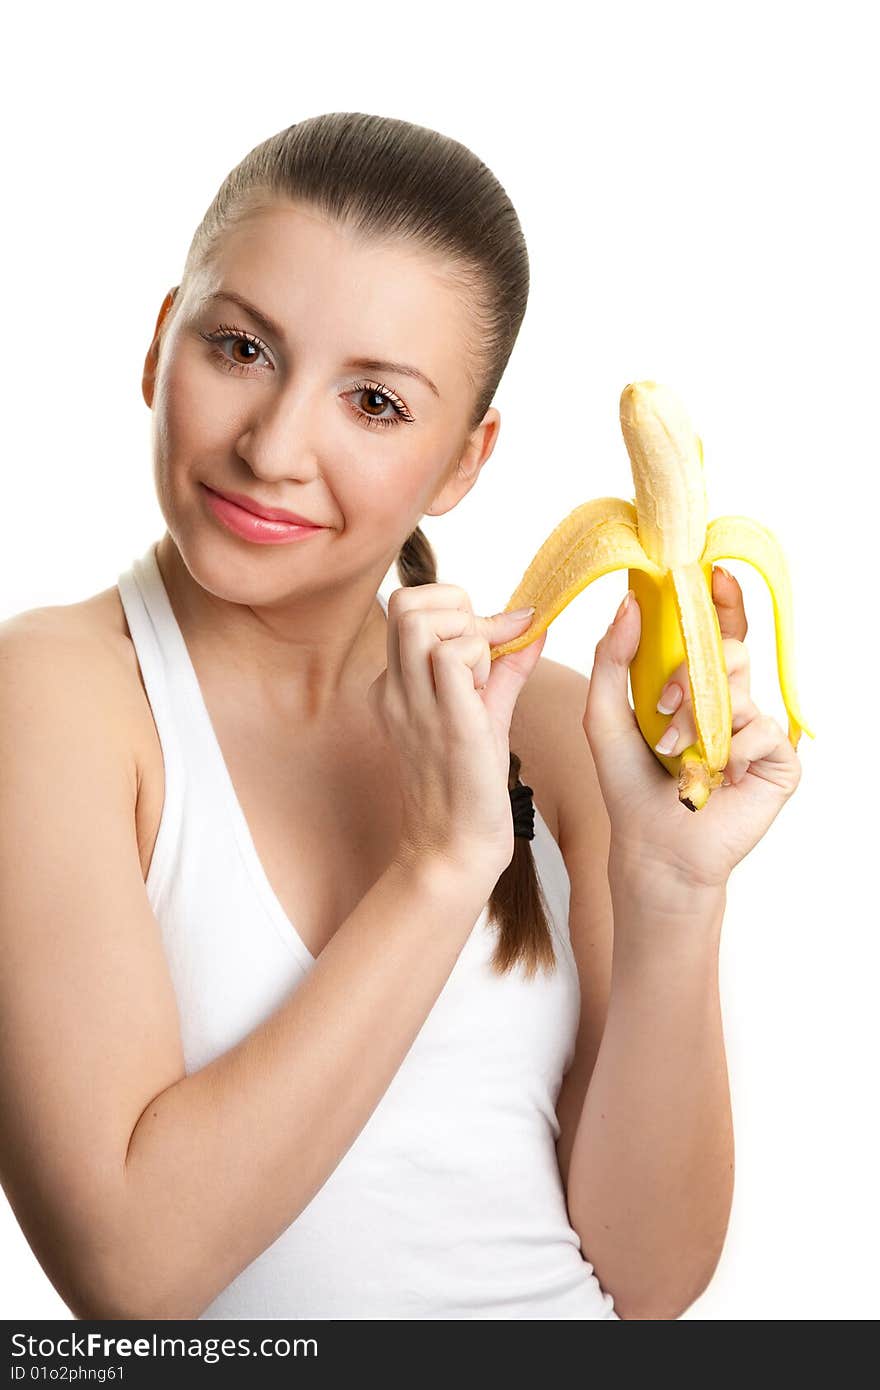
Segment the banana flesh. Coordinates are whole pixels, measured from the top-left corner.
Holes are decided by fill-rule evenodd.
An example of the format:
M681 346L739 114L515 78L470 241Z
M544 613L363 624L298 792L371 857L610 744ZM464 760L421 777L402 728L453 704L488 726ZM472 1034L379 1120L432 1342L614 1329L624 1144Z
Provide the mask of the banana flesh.
M636 491L632 502L606 496L578 506L549 534L529 565L505 609L535 605L532 623L517 638L490 648L491 660L532 643L585 587L607 573L625 568L642 616L641 640L629 671L635 713L641 732L655 756L677 781L679 800L692 811L702 809L722 780L729 757L732 732L731 700L719 621L712 594L712 563L727 558L748 562L763 576L772 596L780 687L788 718L788 738L796 750L802 731L815 738L799 710L794 678L792 597L788 568L779 543L768 529L746 516L724 516L708 522L702 444L677 396L670 389L650 380L627 384L620 399L620 421ZM675 755L659 754L655 747L670 719L655 709L663 687L680 664L686 663L697 742Z

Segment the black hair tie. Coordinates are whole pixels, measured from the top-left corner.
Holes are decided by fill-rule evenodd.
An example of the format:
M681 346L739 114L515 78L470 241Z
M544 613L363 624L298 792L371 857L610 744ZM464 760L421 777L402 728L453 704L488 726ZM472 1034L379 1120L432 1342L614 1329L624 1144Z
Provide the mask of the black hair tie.
M509 790L513 818L514 836L532 840L534 836L534 827L535 807L532 799L533 789L518 780L517 784Z

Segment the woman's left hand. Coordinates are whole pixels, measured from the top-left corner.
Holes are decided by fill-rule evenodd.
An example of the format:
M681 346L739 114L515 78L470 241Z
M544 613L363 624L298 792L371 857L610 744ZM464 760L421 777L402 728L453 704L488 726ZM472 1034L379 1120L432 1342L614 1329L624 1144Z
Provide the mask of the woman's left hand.
M702 810L693 813L678 800L676 783L645 742L628 698L628 668L638 648L642 618L635 596L597 644L583 722L611 823L612 853L629 871L668 872L689 885L724 885L733 869L762 837L801 779L801 762L779 722L759 710L749 695L749 658L743 643L748 627L739 583L716 568L713 573L713 596L719 620L731 694L732 734L729 761L724 771L731 784L714 789ZM684 692L670 724L681 732L675 752L697 742L686 665L682 665L670 677Z

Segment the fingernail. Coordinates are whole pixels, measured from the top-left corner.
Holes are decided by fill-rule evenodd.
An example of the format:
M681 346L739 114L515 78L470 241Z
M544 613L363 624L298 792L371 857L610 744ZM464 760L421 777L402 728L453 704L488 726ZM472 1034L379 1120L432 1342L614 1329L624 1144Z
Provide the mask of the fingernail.
M663 689L656 707L657 711L666 714L673 714L678 707L683 697L683 689L675 682L670 682Z
M732 579L732 575L723 566L719 565L715 565L712 573L719 572L729 580Z
M661 753L666 754L671 753L674 749L678 741L679 735L679 731L673 726L669 726L655 746L655 750Z
M504 619L514 620L518 620L529 616L535 612L535 605L526 608L522 608L515 610L504 612L498 616Z
M722 787L728 787L732 785L730 778L725 774L722 779Z
M628 607L633 594L633 589L629 589L620 604L613 620L612 625L618 622L625 612Z

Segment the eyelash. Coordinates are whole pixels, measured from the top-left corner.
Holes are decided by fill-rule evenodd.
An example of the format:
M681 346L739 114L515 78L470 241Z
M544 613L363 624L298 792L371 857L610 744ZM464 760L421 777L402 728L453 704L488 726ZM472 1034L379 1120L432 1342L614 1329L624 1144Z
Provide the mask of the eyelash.
M371 391L384 397L394 409L396 416L382 418L369 415L355 406L356 413L368 427L381 427L394 426L402 422L412 422L413 418L402 401L386 387L380 384L366 381L357 383L346 395L359 391ZM257 336L221 323L212 333L200 332L200 336L208 342L218 344L230 340L245 340L263 352L267 353L268 349ZM218 345L212 354L226 370L239 375L249 375L251 370L248 365L231 361Z

